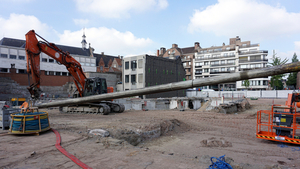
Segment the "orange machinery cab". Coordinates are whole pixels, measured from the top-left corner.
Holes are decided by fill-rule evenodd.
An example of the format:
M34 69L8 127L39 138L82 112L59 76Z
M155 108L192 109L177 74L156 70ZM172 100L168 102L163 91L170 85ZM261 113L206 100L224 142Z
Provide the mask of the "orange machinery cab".
M297 111L297 107L300 107L298 100L298 94L289 94L287 102L286 100L286 105L272 105L271 110L261 110L257 112L257 120L256 137L260 139L264 139L268 140L277 141L296 144L300 144L300 111Z

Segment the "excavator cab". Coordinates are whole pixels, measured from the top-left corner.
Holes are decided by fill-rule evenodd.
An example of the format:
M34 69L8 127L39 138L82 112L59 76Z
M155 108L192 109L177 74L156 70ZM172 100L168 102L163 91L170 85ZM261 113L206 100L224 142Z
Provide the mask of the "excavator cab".
M107 86L106 79L104 78L94 77L96 78L89 78L85 79L85 88L84 86L83 96L89 96L94 95L103 94L107 93Z

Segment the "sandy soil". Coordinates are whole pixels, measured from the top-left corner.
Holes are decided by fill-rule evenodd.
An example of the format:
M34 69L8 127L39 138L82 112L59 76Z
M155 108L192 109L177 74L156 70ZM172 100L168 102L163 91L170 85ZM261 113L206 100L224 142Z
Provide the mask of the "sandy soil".
M211 111L210 112L189 110L183 111L176 110L160 111L126 111L120 114L111 114L106 116L93 114L61 114L57 109L45 110L49 112L51 127L55 129L61 134L62 140L62 147L92 168L140 169L179 168L185 169L190 168L208 168L211 163L209 157L218 157L225 155L227 161L235 168L242 168L246 169L263 168L269 169L274 168L300 168L300 151L292 151L291 147L298 149L297 145L288 144L288 147L282 148L278 147L279 143L255 138L256 126L256 111L263 109L270 109L273 100L263 99L258 100L249 100L252 109L236 114L222 114ZM24 169L39 168L81 168L61 153L55 148L56 136L52 131L42 132L39 136L31 135L8 135L6 131L1 131L0 138L0 168L20 168ZM90 129L104 129L110 132L111 137L104 137L88 134ZM278 99L273 102L276 104L284 104L285 100Z

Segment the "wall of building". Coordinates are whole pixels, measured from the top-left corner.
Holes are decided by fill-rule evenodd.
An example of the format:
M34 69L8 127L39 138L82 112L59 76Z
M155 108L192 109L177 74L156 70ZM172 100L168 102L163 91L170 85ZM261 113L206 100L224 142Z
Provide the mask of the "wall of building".
M123 69L123 89L126 90L132 90L145 87L145 72L145 64L147 64L145 59L146 57L146 55L141 55L137 56L127 57L123 59L123 65L122 63ZM132 83L131 75L136 75L136 82L134 83ZM132 64L131 66L132 61L135 61L137 65L136 64L136 68L132 68ZM126 75L129 75L129 80L127 83L125 79ZM126 69L125 64L126 66L126 62L130 63L128 69ZM139 76L140 75L142 76ZM142 79L139 79L140 78Z
M165 84L169 83L182 81L185 80L185 70L183 66L182 65L181 60L180 58L176 60L171 59L161 58L153 56L147 56L146 58L145 75L145 86L147 87ZM146 95L146 98L173 97L182 97L186 96L185 90L180 90L176 91L172 91L163 93L161 93Z
M72 76L63 76L49 75L45 75L45 71L41 70L41 75L40 73L41 82L40 80L41 86L61 86L67 83L68 82L73 82L73 80ZM0 72L0 77L9 77L20 85L24 86L28 86L28 74L26 73L16 73L16 69L14 68L10 68L9 71L11 73L4 73ZM30 83L33 83L32 78L30 75Z
M107 79L106 80L108 88L109 87L113 87L115 92L116 90L117 92L117 86L118 82L121 82L122 80L121 74L110 73L106 73L92 72L85 72L87 78L98 77Z

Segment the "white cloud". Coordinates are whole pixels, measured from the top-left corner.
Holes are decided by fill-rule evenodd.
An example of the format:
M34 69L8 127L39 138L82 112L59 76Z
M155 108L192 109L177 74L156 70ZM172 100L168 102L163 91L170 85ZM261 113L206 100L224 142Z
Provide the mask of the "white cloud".
M295 52L299 61L300 59L300 41L295 41L294 44L294 50L283 52L285 51L281 51L279 48L277 51L274 52L278 54L275 56L279 56L278 57L282 58L282 60L286 58L289 59L288 62L288 63L292 62L292 59ZM272 53L270 53L269 55L270 59L272 57Z
M21 14L13 14L15 13L9 15L11 16L7 19L6 19L0 16L0 28L1 36L12 38L23 39L25 40L25 34L30 30L34 29L37 34L43 35L46 39L46 37L50 37L51 33L53 36L54 31L46 24L43 23L39 21L39 19L34 16L25 15Z
M73 19L73 22L77 25L82 26L86 26L89 22L89 20L87 19Z
M300 41L296 41L294 42L295 48L296 50L300 51ZM299 52L299 54L300 54L300 53Z
M97 28L93 27L94 28L86 28L85 31L86 39L87 43L91 43L91 46L95 49L95 53L99 53L104 52L109 55L121 55L125 56L133 53L137 54L141 54L141 53L149 48L148 46L154 42L148 38L140 38L136 37L133 33L129 32L121 32L114 29L110 29L105 27L101 27ZM60 40L59 43L61 44L75 46L80 47L81 45L83 30L76 31L72 32L67 29L64 33L59 35Z
M168 4L167 0L125 0L127 1L121 0L74 0L76 1L76 5L79 10L84 12L96 14L102 17L109 18L117 18L130 17L130 13L133 12L145 12L145 11L165 9L168 5Z
M191 19L188 28L190 32L204 31L202 32L211 32L219 36L225 36L230 37L238 35L249 38L254 39L270 38L274 37L291 35L299 32L300 28L300 22L296 22L300 20L300 13L295 13L287 12L285 8L278 6L274 7L255 0L218 0L218 3L212 5L201 11L196 9Z

